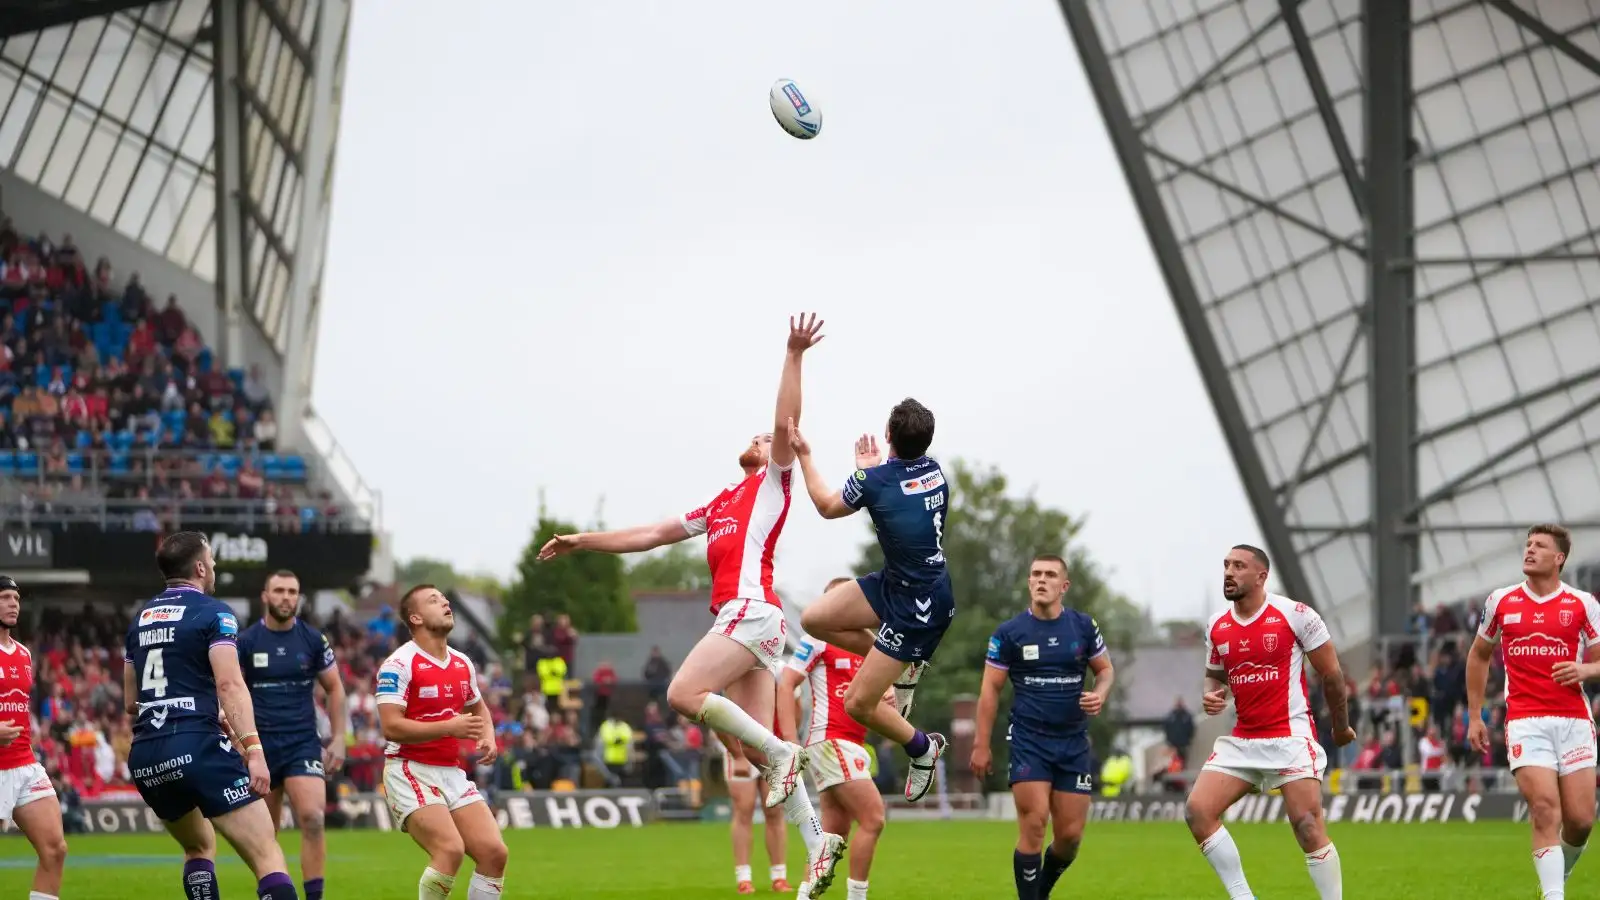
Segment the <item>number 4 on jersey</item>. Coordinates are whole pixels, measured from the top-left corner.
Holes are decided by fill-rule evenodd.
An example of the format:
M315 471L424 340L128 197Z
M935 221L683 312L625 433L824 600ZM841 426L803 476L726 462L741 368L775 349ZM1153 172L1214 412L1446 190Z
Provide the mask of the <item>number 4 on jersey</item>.
M142 671L140 691L151 691L156 698L165 698L168 682L164 671L163 648L155 648L148 652Z

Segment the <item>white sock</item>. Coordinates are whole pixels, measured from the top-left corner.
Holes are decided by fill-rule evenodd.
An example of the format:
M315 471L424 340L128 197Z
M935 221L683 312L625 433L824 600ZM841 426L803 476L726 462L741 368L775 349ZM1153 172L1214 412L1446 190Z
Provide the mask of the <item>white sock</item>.
M709 694L698 717L699 721L719 732L733 736L748 745L756 747L768 754L775 753L784 747L784 742L758 723L755 719L731 701L721 695Z
M1320 900L1342 900L1342 879L1340 859L1336 848L1331 843L1322 849L1306 854L1306 862L1312 881L1318 892Z
M1533 862L1540 887L1542 900L1565 900L1564 885L1565 877L1563 857L1558 847L1552 846L1533 851Z
M27 900L59 900L58 896L36 891L31 891Z
M1253 896L1245 877L1237 846L1225 827L1220 828L1200 845L1200 850L1221 881L1231 900L1249 900Z
M498 900L503 892L504 877L491 877L475 873L469 883L468 900Z
M775 864L770 866L769 871L769 881L776 881L780 879L787 880L787 869L786 864Z
M452 876L445 875L428 866L424 871L419 882L419 900L441 900L449 897L456 879Z
M851 879L847 879L847 900L867 900L867 896L868 882Z
M783 805L785 818L790 823L796 825L806 846L809 861L824 847L824 841L820 821L811 804L804 783L798 782L794 791Z
M1573 846L1562 840L1561 845L1564 863L1564 877L1569 878L1570 874L1578 860L1586 848L1586 844Z
M735 876L736 884L752 881L752 868L748 865L735 866Z

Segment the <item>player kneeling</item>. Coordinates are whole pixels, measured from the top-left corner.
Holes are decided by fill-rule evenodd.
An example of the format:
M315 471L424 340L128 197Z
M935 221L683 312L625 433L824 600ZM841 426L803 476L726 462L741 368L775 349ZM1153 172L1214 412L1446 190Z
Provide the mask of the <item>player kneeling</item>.
M779 680L779 728L786 740L797 740L795 690L806 679L811 689L811 708L806 749L811 774L821 797L823 831L851 839L852 851L848 860L847 900L866 900L868 880L876 844L885 823L884 803L871 776L871 758L864 746L867 727L848 716L844 704L849 687L864 662L863 656L805 637ZM894 694L892 689L883 693L881 702L893 710ZM812 896L807 883L801 886L801 899ZM854 838L849 837L852 823L856 826ZM838 583L849 579L837 579L829 588Z
M475 740L482 764L491 763L497 752L487 707L479 693L475 668L469 659L446 644L454 620L448 599L430 584L411 588L400 601L399 614L413 638L387 658L378 671L376 694L382 732L387 742L383 784L395 824L430 855L419 884L419 900L449 897L464 856L472 857L476 868L468 889L467 900L492 900L502 895L507 849L494 815L458 763L458 739Z
M753 818L759 795L764 799L765 789L758 790L758 782L764 787L764 777L746 755L743 745L737 739L717 733L718 746L723 748L724 777L733 807L730 828L735 864L736 893L741 894L755 894L751 864L753 833ZM786 855L787 851L786 828L783 805L766 808L764 820L765 840L769 864L769 876L772 892L787 893L793 889L787 880Z

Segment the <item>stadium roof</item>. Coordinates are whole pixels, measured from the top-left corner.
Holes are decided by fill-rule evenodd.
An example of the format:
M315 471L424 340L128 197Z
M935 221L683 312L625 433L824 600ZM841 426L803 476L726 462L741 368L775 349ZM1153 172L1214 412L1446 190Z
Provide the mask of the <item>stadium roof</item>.
M1515 579L1521 528L1544 519L1576 524L1575 541L1592 555L1600 534L1600 64L1600 3L1595 0L1200 0L1179 4L1061 0L1061 5L1284 587L1318 604L1350 639L1403 630L1412 602L1454 601Z

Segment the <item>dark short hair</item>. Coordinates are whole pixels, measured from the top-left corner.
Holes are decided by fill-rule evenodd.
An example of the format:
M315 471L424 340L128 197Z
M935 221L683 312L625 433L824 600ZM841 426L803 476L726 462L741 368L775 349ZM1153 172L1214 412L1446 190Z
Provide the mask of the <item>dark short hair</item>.
M1250 553L1263 568L1270 570L1271 567L1270 560L1266 552L1260 548L1249 544L1236 544L1230 549L1239 550L1243 550Z
M264 581L262 589L264 591L271 581L278 578L290 578L299 581L298 576L292 570L284 569L279 569L269 574Z
M413 586L401 597L398 608L400 621L410 628L409 617L412 611L413 602L418 594L428 590L439 590L435 585L423 583Z
M917 459L925 455L932 442L935 429L935 420L932 412L915 399L906 398L892 408L887 427L887 438L896 457L905 460Z
M831 579L827 584L825 590L830 590L841 584L855 581L854 578L841 576Z
M157 566L163 577L168 580L183 579L193 577L196 564L201 560L208 545L208 540L203 533L196 531L182 531L168 535L161 540L156 555Z
M1563 556L1570 556L1571 546L1571 537L1568 529L1558 524L1550 523L1541 523L1530 527L1527 533L1528 538L1538 535L1543 535L1551 537L1555 543L1558 550Z
M1068 570L1068 565L1065 559L1061 555L1048 553L1042 553L1033 555L1031 562L1050 562L1058 564L1065 575Z

